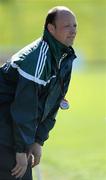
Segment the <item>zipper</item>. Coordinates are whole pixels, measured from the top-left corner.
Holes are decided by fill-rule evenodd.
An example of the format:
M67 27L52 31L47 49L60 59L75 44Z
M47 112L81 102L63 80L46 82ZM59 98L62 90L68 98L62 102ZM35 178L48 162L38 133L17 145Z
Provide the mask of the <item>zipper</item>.
M66 53L64 53L60 59L58 67L60 69L61 64L62 62L68 54Z

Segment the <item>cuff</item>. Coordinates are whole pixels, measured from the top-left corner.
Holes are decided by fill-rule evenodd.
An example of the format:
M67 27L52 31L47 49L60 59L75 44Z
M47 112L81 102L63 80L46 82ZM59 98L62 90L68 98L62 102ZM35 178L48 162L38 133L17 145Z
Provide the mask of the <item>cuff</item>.
M35 143L37 143L41 145L42 147L44 144L44 142L38 138L36 138L35 141Z
M22 153L27 153L29 148L28 146L16 145L15 148L15 152Z

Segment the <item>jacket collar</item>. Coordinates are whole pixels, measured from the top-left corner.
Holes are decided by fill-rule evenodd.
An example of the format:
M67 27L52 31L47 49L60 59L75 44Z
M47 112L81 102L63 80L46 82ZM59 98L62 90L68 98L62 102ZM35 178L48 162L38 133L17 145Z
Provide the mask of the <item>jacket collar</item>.
M76 57L74 50L71 46L68 47L63 44L54 38L51 33L47 30L44 30L43 38L49 45L51 52L58 64L60 63L60 59L63 57L64 59L64 56L73 56L73 59L77 58Z

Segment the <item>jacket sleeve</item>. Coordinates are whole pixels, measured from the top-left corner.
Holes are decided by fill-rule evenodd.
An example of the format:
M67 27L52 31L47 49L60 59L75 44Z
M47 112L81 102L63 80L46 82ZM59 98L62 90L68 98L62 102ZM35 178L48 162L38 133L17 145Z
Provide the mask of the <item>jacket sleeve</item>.
M40 143L38 144L43 145L45 141L49 138L49 133L53 128L56 122L55 116L56 118L57 111L50 117L45 119L44 121L40 122L37 129L35 138L35 142Z
M35 139L36 123L35 121L37 113L37 96L37 85L35 89L34 82L32 81L30 81L21 76L20 75L16 90L15 97L11 105L11 114L13 122L13 126L14 140L15 144L16 152L24 152L27 150L28 146L34 143Z
M55 110L51 115L38 125L37 132L36 130L35 142L37 142L41 145L43 145L45 141L49 138L49 133L52 129L54 126L56 122L56 119L55 118L59 108L59 107L58 105L55 109ZM63 80L64 78L64 97L67 92L71 77L71 75L72 65L70 69L64 77ZM64 75L64 73L61 74Z

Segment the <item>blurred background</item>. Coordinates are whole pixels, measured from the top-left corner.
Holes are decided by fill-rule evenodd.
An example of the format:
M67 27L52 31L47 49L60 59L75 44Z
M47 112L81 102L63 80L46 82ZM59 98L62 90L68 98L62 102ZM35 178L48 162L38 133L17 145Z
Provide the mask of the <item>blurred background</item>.
M66 97L69 101L70 105L70 109L65 111L59 110L57 121L55 128L51 131L49 140L45 144L43 148L43 155L40 166L40 172L43 180L106 180L106 1L104 0L98 1L100 0L0 0L0 63L1 65L8 60L11 56L13 54L42 35L45 18L48 10L54 6L61 5L69 7L76 14L78 22L78 32L74 46L78 58L74 61L72 78L68 92ZM34 180L37 180L37 172L33 169Z

